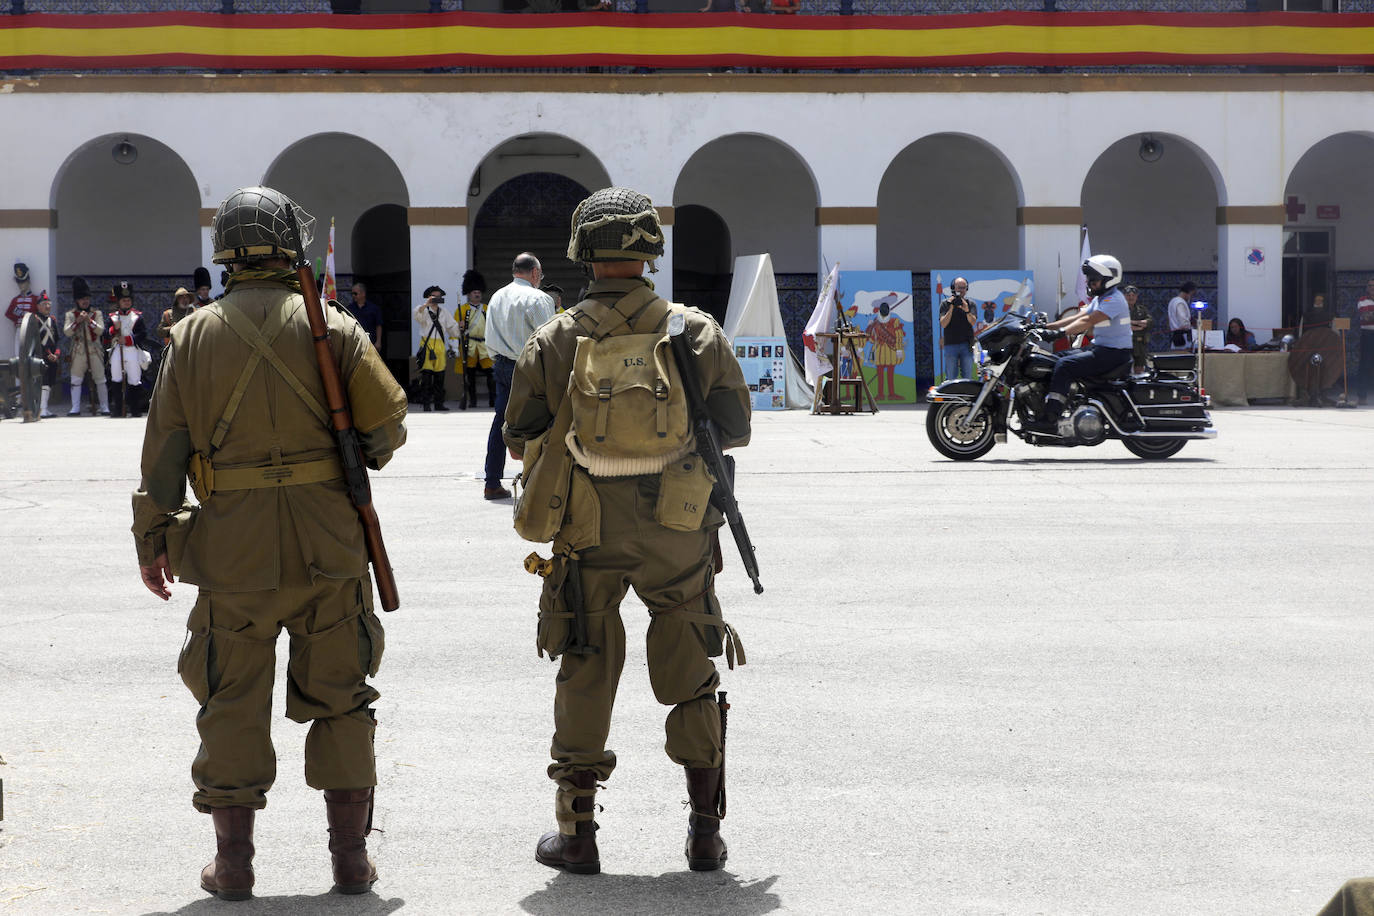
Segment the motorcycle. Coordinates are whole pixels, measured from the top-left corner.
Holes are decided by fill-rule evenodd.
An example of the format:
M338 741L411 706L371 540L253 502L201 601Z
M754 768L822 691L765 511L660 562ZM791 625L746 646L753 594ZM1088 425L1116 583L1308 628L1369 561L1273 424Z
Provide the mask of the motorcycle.
M1072 386L1066 412L1052 433L1027 429L1027 424L1043 414L1050 377L1059 358L1073 351L1053 352L1042 337L1046 315L1009 313L975 337L981 351L979 379L951 379L929 389L926 427L931 444L945 457L965 461L980 458L1011 433L1032 445L1058 447L1097 446L1110 439L1119 439L1132 454L1144 459L1163 460L1177 453L1191 439L1215 439L1209 414L1210 398L1196 386L1194 372L1155 372L1146 378L1132 377L1130 360L1109 375L1077 380Z

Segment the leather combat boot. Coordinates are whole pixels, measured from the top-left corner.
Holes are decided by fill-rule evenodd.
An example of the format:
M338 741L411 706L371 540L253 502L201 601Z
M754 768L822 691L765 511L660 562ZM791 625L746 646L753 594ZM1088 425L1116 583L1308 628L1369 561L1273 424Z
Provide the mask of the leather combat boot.
M580 771L567 778L575 785L577 794L570 793L560 787L557 808L561 815L566 804L571 815L587 815L574 823L575 833L570 835L557 830L546 833L538 841L535 860L547 866L561 869L574 874L598 874L600 870L599 853L596 840L597 825L593 819L595 808L596 774L589 771Z
M213 808L211 812L215 829L217 852L212 862L202 870L201 888L225 901L243 901L251 898L254 876L251 863L255 852L252 837L255 809L239 806L233 807Z
M375 863L367 853L366 838L371 829L374 788L324 790L330 837L328 847L331 854L335 890L343 894L365 894L378 879Z
M690 869L696 871L709 871L721 868L727 857L727 846L720 834L720 823L724 815L722 783L724 768L701 768L685 767L691 809L685 852Z

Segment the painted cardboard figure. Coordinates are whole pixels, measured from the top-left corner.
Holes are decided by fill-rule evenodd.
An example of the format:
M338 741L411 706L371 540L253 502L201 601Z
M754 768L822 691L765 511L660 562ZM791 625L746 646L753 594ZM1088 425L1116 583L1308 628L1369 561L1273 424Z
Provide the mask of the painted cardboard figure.
M893 309L907 298L892 293L877 302L873 309L876 317L867 324L866 332L871 350L871 362L875 370L876 387L875 400L901 400L895 389L895 370L905 359L905 330L902 320Z

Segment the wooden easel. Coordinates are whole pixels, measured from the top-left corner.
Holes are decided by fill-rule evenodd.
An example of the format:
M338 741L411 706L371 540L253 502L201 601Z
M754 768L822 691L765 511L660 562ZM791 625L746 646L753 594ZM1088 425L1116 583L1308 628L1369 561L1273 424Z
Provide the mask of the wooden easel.
M831 371L818 380L813 399L812 414L849 415L865 410L863 404L866 399L870 414L878 413L878 407L862 371L862 361L856 346L856 341L866 340L866 334L855 329L844 315L837 288L833 295L836 318L835 331L815 335L829 343ZM851 359L854 375L840 378L841 357L846 348ZM827 380L833 390L828 404L822 402ZM845 385L853 391L853 404L848 403L843 396Z

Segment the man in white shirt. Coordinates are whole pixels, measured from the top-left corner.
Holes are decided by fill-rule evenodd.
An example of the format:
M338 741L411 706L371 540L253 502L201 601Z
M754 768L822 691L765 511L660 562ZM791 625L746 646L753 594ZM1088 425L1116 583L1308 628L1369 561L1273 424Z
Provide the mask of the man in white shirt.
M1356 391L1359 405L1366 404L1368 390L1374 378L1374 278L1367 280L1366 291L1356 303L1356 315L1359 327L1360 348Z
M525 252L518 255L512 263L512 282L492 295L488 303L486 321L486 346L492 357L493 378L496 384L496 402L486 456L484 499L491 500L509 498L512 493L501 485L505 470L506 448L502 433L516 359L535 330L554 315L553 298L538 289L543 273L539 260L531 253Z
M1170 300L1167 311L1169 320L1172 346L1178 349L1189 349L1192 345L1193 311L1190 304L1196 290L1196 284L1191 281L1187 281L1180 285L1178 294Z

